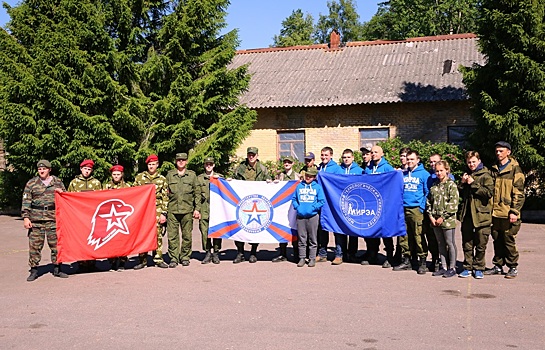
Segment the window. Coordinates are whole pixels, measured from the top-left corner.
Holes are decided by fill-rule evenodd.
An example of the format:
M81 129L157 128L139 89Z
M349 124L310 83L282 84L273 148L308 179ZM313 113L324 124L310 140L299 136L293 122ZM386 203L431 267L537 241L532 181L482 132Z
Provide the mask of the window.
M300 161L304 161L305 145L305 136L304 131L291 131L289 132L278 132L278 152L279 158L285 156L291 156Z
M457 145L461 147L467 147L468 143L469 134L476 130L476 126L448 126L448 142Z
M389 128L367 128L363 129L360 129L360 148L364 147L370 150L374 146L380 141L383 141L389 139Z

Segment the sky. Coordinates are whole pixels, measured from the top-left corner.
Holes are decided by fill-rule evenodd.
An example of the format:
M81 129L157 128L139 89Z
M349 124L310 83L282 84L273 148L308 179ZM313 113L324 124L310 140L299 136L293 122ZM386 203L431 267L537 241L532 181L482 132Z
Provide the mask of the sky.
M305 13L310 13L316 22L320 14L328 14L327 0L231 0L231 4L227 10L228 14L226 19L227 23L227 30L238 29L241 42L239 49L245 49L264 48L272 45L274 36L279 34L281 27L281 22L289 16L290 16L293 10L300 9ZM367 21L376 13L379 1L375 0L355 0L358 13L362 22ZM0 26L4 27L9 18L4 8L0 6ZM0 0L0 3L5 2L14 7L20 0Z

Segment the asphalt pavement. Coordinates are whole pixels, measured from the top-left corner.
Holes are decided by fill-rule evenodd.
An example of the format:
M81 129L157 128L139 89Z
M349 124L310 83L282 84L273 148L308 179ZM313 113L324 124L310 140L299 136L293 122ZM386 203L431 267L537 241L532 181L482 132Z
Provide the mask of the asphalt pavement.
M433 277L429 274L417 276L416 271L395 272L381 267L347 263L337 266L321 262L314 268L298 268L292 262L272 263L277 245L260 244L257 263L232 264L236 249L232 241L225 241L221 264L203 265L199 233L194 230L193 245L194 251L190 266L165 269L150 267L136 271L129 268L137 263L131 259L127 270L120 272L108 271L79 274L69 264L62 267L71 277L64 279L52 277L49 248L44 248L40 278L28 283L28 242L22 220L16 217L0 216L0 282L0 349L367 349L545 349L545 283L543 263L545 259L545 225L523 224L517 242L521 254L518 278L510 280L500 276L485 276L483 280ZM462 259L460 233L457 229L458 260ZM492 263L492 242L487 249L487 265ZM97 267L108 270L108 262L100 262ZM366 246L360 240L360 255Z

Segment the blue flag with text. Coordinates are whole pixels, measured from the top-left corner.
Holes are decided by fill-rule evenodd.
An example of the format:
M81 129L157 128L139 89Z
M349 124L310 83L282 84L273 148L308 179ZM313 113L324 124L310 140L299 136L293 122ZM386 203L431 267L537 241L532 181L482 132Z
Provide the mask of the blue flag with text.
M380 174L353 175L335 174L319 172L318 181L322 186L325 192L326 202L321 211L321 224L324 230L355 236L372 238L402 236L406 234L403 206L403 176L399 170Z

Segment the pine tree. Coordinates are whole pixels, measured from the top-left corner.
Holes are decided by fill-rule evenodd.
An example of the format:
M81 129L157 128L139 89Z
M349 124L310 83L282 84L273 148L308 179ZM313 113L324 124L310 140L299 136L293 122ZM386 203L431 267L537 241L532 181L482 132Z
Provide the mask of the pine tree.
M513 147L512 152L525 170L539 170L543 179L545 168L545 28L544 24L545 12L545 2L539 1L482 0L481 18L478 25L479 46L487 61L483 66L476 65L464 71L464 81L473 104L473 112L478 127L473 139L476 148L483 151L489 160L494 159L494 143L500 140L507 140Z
M330 35L333 30L337 30L341 36L341 41L344 42L357 41L361 39L362 33L362 26L359 20L359 16L356 10L356 6L353 0L339 0L339 2L333 0L332 2L328 1L327 4L329 11L328 15L320 15L316 27L314 36L316 41L320 43L329 43Z
M273 39L274 41L273 47L282 47L302 45L310 45L314 43L313 36L314 29L313 18L310 14L304 16L301 8L293 11L291 15L282 22L282 28L279 35L275 35Z

